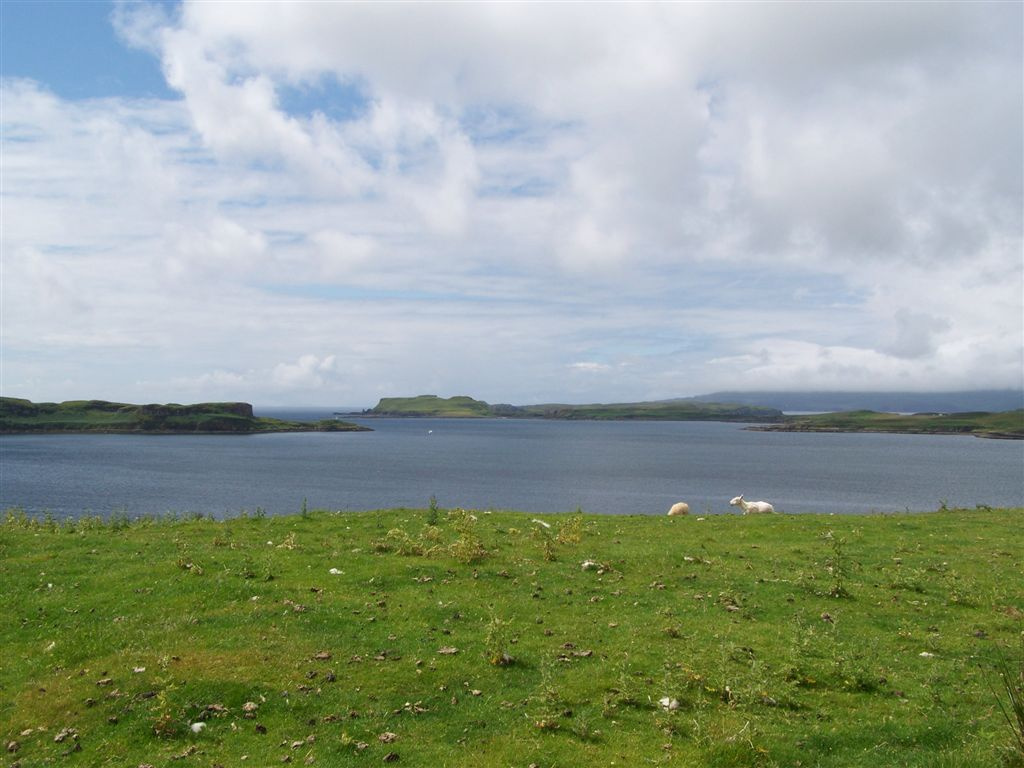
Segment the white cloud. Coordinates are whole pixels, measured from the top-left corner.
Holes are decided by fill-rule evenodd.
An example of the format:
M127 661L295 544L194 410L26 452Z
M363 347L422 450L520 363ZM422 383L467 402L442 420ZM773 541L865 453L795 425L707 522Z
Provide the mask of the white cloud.
M245 5L195 2L173 15L140 3L117 5L114 24L124 40L159 57L179 100L64 100L29 81L4 79L4 389L46 400L80 396L70 385L116 399L175 399L177 390L297 404L309 398L368 403L383 394L463 392L503 402L670 397L721 388L971 388L1021 385L1023 362L1021 8L1013 4L608 4L604 5L259 3ZM288 102L295 92L313 96L301 109Z
M271 374L271 382L273 386L284 389L318 389L323 387L325 383L325 376L335 373L335 356L331 355L321 358L311 354L301 355L296 363L281 363L275 366Z
M613 367L606 364L588 361L583 361L581 362L571 363L568 367L576 371L587 373L605 373L611 371Z

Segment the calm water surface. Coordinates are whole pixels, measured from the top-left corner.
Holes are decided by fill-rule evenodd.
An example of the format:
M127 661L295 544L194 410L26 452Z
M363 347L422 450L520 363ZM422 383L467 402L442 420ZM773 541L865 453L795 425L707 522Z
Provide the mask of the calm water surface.
M685 422L581 422L497 420L366 419L372 433L296 433L243 436L69 435L11 436L0 439L0 509L17 506L34 515L49 512L58 517L126 512L132 515L199 512L227 516L261 508L268 514L297 513L305 498L310 508L361 510L402 506L425 507L433 494L441 506L555 512L582 509L587 512L662 514L676 500L686 500L694 512L726 513L734 495L770 500L779 511L852 513L934 509L941 505L1024 506L1024 442L945 436L774 433L747 431L737 424Z

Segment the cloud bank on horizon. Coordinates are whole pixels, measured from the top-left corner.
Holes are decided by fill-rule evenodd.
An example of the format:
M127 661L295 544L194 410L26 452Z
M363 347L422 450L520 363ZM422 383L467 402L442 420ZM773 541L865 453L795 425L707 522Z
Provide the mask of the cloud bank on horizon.
M931 390L1021 387L1024 376L1022 5L1018 3L514 4L212 3L99 5L113 46L159 65L160 89L143 94L115 84L102 93L72 94L7 54L3 63L2 394L45 400L91 397L135 401L247 400L259 404L370 404L385 395L470 394L493 402L604 401L667 398L723 389ZM77 66L66 46L58 46L59 8L36 44L69 73ZM17 4L4 4L6 35L22 35Z

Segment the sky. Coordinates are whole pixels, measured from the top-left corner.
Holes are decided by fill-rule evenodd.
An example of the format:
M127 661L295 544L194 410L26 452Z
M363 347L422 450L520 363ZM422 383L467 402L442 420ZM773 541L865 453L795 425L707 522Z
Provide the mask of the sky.
M43 402L90 398L135 402L247 401L259 405L372 405L382 396L467 394L494 403L634 401L681 397L721 390L943 391L1024 386L1024 82L1024 4L1017 2L644 3L68 2L0 2L0 299L0 392Z

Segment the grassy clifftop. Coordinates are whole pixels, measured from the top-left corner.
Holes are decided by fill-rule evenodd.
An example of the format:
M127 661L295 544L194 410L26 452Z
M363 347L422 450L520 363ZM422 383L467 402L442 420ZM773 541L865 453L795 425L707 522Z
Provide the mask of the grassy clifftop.
M154 404L138 405L97 400L67 401L59 403L35 403L24 399L0 397L0 433L104 432L109 433L229 433L240 434L281 431L359 431L367 428L341 421L301 422L255 417L249 403L204 403L188 405L170 404Z
M502 404L494 405L466 396L459 396L445 399L434 395L422 395L417 397L395 398L382 398L376 407L369 411L370 415L448 418L480 418L493 417L577 420L707 420L753 422L767 422L782 419L782 413L776 409L754 406L701 402L686 400L608 404L547 404L520 406Z
M415 397L403 397L381 398L378 404L370 411L373 415L458 418L487 417L495 415L488 403L466 396L457 396L449 398L442 398L435 395L422 395Z

